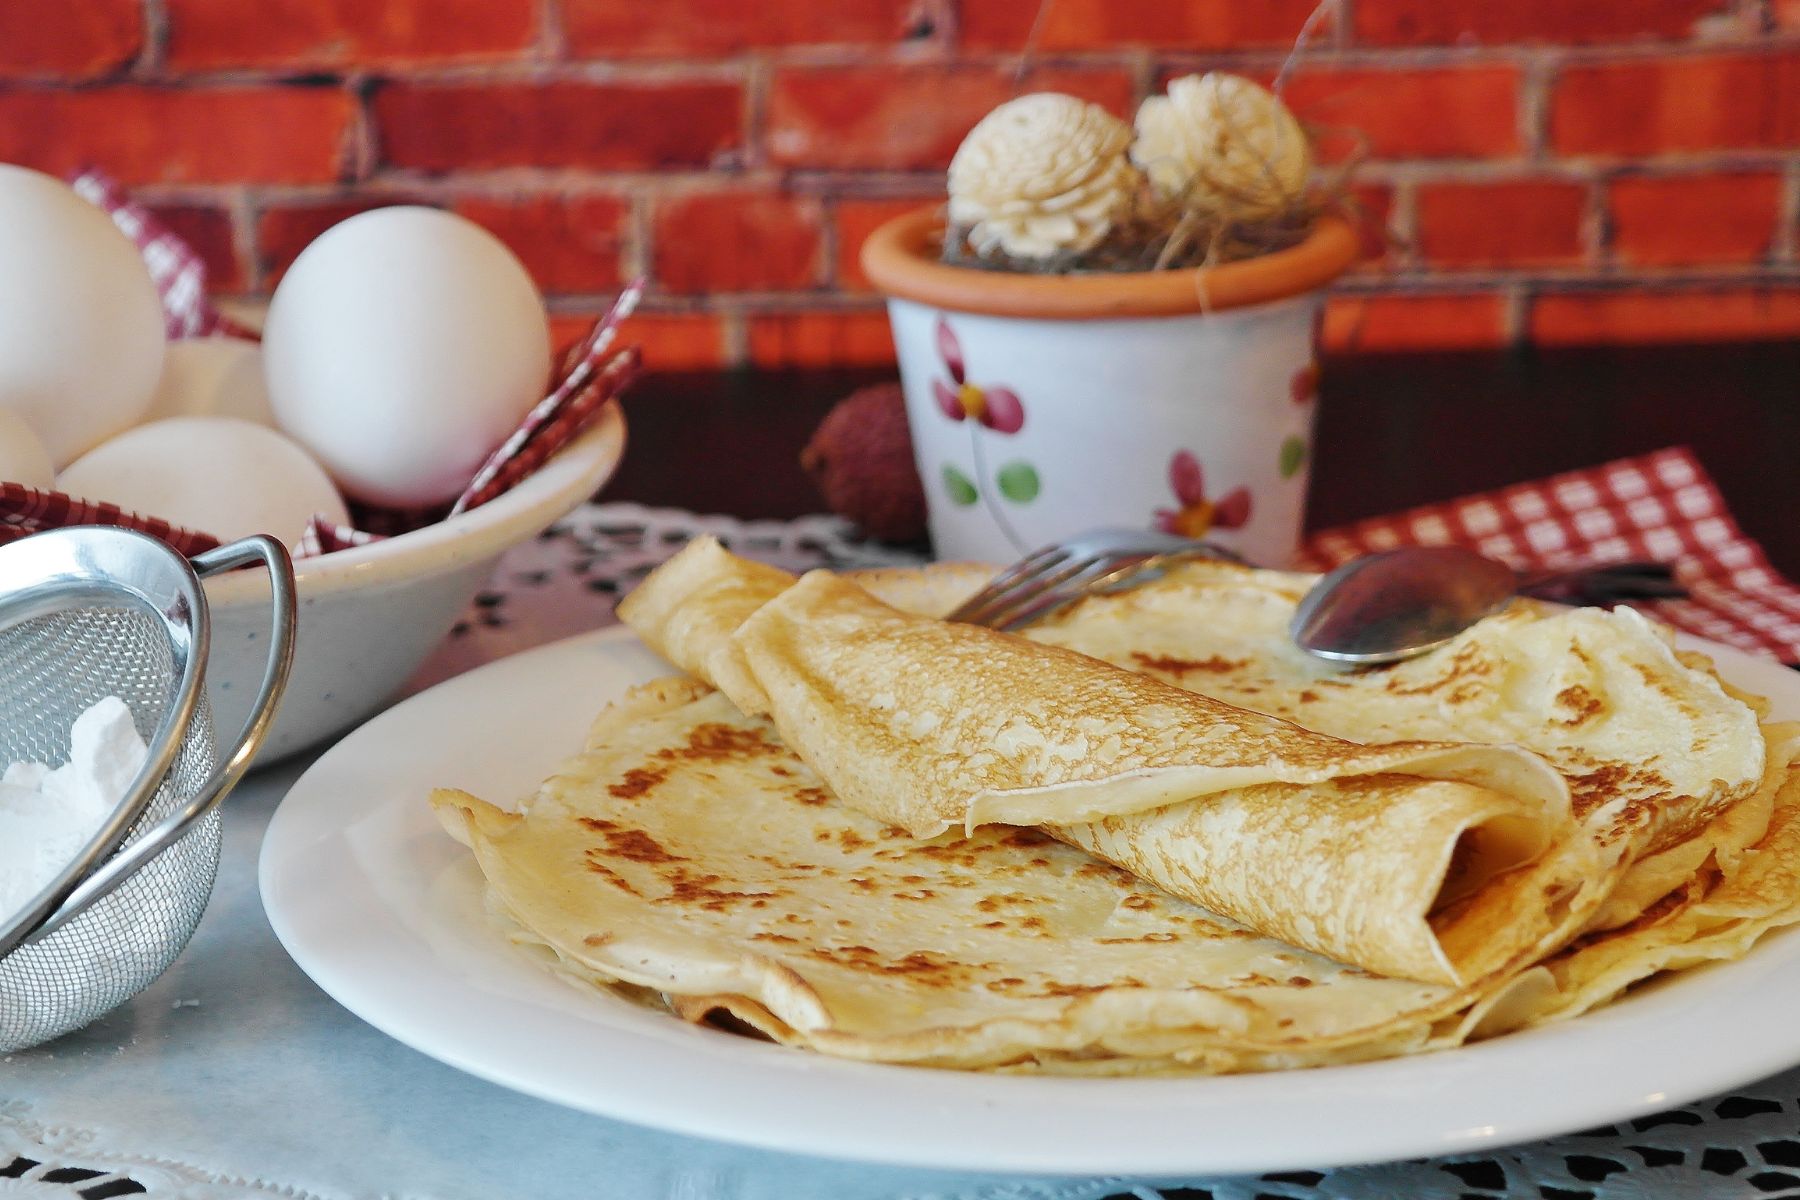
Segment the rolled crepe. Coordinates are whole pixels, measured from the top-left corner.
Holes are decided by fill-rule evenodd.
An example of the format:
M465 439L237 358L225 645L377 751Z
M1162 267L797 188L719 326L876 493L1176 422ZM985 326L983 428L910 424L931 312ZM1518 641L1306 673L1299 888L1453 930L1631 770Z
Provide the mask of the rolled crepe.
M1575 828L1566 783L1542 758L1516 747L1416 741L1362 746L1232 706L1077 653L986 629L901 613L844 579L819 571L800 579L732 556L703 538L652 574L621 606L620 615L654 650L725 693L746 715L765 715L845 805L923 838L993 823L1038 826L1177 895L1274 937L1380 974L1453 985L1495 968L1540 942L1575 880L1524 869L1556 846L1560 873L1594 870L1594 855L1566 852Z

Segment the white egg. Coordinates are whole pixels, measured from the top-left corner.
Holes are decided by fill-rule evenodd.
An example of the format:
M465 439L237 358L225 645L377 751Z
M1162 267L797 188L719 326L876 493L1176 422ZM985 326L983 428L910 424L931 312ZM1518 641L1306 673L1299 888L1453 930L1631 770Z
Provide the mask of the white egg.
M48 453L41 440L24 420L9 409L0 408L0 481L11 482L42 490L53 486L55 472Z
M267 393L261 348L256 342L226 335L173 340L167 346L161 378L143 420L148 421L180 416L218 416L233 417L265 425L274 424Z
M546 390L552 360L544 301L523 266L497 238L464 218L429 208L391 207L357 215L328 230L300 255L276 289L264 327L263 350L271 405L279 425L315 455L347 495L372 503L404 507L433 505L453 498Z
M136 422L146 410L161 370L164 342L163 316L157 290L137 249L105 213L50 176L16 166L0 165L0 405L21 415L35 431L58 466Z
M341 524L349 522L345 505L322 468L301 447L273 429L235 418L182 416L141 425L97 447L64 470L57 479L58 489L85 499L111 502L137 514L153 516L227 540L265 532L293 546L315 512Z

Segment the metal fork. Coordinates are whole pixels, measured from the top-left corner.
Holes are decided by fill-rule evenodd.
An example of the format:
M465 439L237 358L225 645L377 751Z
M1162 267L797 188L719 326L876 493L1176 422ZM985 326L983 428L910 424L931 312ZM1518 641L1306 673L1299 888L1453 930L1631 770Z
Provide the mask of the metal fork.
M1092 530L1042 547L1006 569L950 614L947 619L1011 631L1045 618L1095 591L1120 589L1146 582L1160 574L1163 568L1184 561L1209 558L1243 563L1244 559L1219 545L1155 531L1124 529Z

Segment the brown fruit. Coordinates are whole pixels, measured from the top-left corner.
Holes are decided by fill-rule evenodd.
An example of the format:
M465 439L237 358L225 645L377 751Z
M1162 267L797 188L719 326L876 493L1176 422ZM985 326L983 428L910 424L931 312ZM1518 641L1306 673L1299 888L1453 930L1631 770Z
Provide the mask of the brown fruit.
M830 510L854 522L866 535L882 541L907 542L922 540L926 529L925 496L915 465L901 386L896 382L860 388L834 406L818 427L799 458L802 466L810 474Z

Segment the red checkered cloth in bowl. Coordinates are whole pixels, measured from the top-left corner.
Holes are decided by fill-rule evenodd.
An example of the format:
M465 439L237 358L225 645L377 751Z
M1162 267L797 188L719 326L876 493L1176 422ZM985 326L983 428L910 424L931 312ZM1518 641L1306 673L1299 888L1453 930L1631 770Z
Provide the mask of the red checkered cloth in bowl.
M1364 554L1408 544L1467 546L1522 571L1552 570L1588 562L1646 558L1670 562L1691 596L1685 600L1633 601L1633 606L1679 629L1752 652L1800 664L1800 590L1773 570L1761 548L1740 530L1713 481L1686 447L1676 447L1361 522L1316 534L1302 549L1298 565L1322 571Z
M249 332L222 315L208 297L206 264L190 245L129 196L108 175L89 168L72 177L71 187L84 198L104 210L138 249L161 297L167 338L174 339L213 335L250 336Z
M160 539L182 554L191 556L219 546L221 541L211 535L181 527L155 517L130 512L110 503L86 501L60 492L36 489L12 482L0 482L0 545L41 531L75 525L107 525L135 530Z

